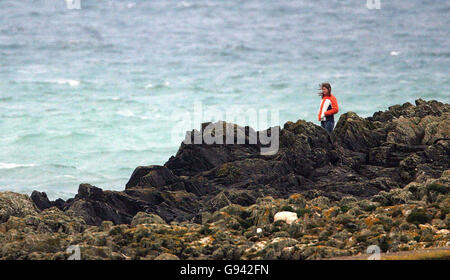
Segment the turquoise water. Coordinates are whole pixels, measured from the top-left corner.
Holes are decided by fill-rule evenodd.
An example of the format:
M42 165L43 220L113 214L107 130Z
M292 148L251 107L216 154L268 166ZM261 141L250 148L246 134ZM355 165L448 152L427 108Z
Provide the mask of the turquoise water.
M117 1L81 0L81 10L68 10L64 0L1 0L0 9L0 189L28 193L35 189L47 192L51 198L72 196L77 190L79 183L87 182L106 189L121 190L135 167L139 165L162 164L176 152L182 139L172 136L173 129L184 117L182 110L192 111L194 102L225 109L234 104L260 109L279 109L279 121L303 119L315 122L318 104L317 85L325 80L331 82L342 112L352 110L365 117L390 105L422 98L449 102L449 86L450 50L449 45L450 1L381 1L381 10L368 10L365 0L337 1L328 0L302 1L203 1L197 0L175 1ZM199 124L193 123L185 129L198 128Z

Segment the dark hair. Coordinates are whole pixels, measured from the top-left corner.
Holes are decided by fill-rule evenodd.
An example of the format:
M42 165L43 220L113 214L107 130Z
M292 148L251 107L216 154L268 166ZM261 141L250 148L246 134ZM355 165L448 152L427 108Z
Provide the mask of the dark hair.
M328 89L328 92L331 96L331 87L330 83L324 82L326 83L322 83L321 85L321 89L324 88Z

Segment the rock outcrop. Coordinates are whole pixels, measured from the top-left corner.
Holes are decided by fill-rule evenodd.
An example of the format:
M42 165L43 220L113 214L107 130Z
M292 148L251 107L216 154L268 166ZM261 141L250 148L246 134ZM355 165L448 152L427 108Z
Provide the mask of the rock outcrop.
M362 118L351 111L342 115L331 135L315 124L301 120L286 123L282 129L276 127L279 137L279 151L272 155L261 155L262 143L251 141L252 128L232 125L233 130L241 132L245 140L243 144L182 144L177 153L163 166L142 166L135 169L124 191L107 191L88 184L81 184L76 197L66 200L49 201L45 193L34 191L31 196L9 192L0 192L0 259L72 259L74 250L79 250L83 259L316 259L363 254L369 245L378 245L384 253L450 246L450 148L450 106L436 101L417 100L415 105L407 103L390 107L387 111L375 113L372 117ZM219 122L210 132L216 136L225 123ZM201 132L193 130L194 137Z
M352 112L345 113L340 118L333 133L329 135L321 127L307 121L287 122L282 129L277 127L279 134L279 151L273 155L261 155L261 143L250 143L252 128L232 125L235 132L240 131L245 139L244 144L188 144L182 143L176 155L170 158L164 166L139 166L133 173L124 191L104 191L91 185L81 184L77 196L66 201L49 201L44 193L33 193L32 198L40 211L54 206L63 211L70 210L83 217L88 225L99 225L104 221L111 221L115 224L129 224L138 212L154 213L167 221L189 221L199 223L205 212L212 212L231 204L250 206L263 197L285 198L294 193L301 193L307 198L326 197L332 201L340 201L343 197L352 196L358 199L368 199L380 193L403 187L412 181L423 182L431 178L439 178L444 170L449 170L450 106L437 101L416 100L416 105L407 103L390 107L387 111L375 113L372 117L362 118ZM211 133L216 133L225 124L220 121ZM192 136L200 133L194 129Z

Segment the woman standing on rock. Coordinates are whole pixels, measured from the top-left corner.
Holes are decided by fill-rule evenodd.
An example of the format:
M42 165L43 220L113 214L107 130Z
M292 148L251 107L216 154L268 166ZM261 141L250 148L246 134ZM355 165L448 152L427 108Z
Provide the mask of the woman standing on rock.
M318 118L321 123L322 127L327 130L328 134L332 132L334 127L334 114L338 113L338 105L337 101L335 97L331 92L331 85L328 83L322 83L321 88L322 92L318 94L322 96L322 98L318 114Z

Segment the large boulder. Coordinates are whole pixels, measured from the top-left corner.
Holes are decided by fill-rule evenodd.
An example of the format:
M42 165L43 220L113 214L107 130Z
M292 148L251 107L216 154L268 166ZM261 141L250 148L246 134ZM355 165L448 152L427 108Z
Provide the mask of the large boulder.
M166 223L162 218L157 215L149 213L142 212L138 212L133 218L131 222L131 226L135 227L136 225L143 224L166 224Z
M353 112L347 112L349 113L342 114L332 134L332 136L335 142L345 148L354 151L367 153L370 148L377 147L386 140L386 133L385 129L381 128L379 123L368 121L370 120L362 118Z
M298 219L297 214L294 212L287 211L283 211L275 214L274 218L274 222L281 221L283 221L287 223L287 224L291 224Z
M6 222L11 216L19 217L23 217L27 215L33 215L37 214L38 210L32 201L28 196L24 194L20 194L12 192L0 192L0 223Z

